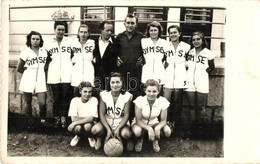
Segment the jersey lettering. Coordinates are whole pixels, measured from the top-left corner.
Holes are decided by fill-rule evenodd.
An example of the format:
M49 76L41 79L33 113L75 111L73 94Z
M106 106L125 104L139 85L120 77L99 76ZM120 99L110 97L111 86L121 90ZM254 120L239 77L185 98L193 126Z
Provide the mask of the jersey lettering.
M180 50L178 53L179 58L180 57L184 56L183 50Z
M107 107L107 115L109 115L113 114L121 116L123 113L123 111L120 107L116 107L114 111L113 108L114 107Z
M81 53L81 48L79 47L73 47L73 51L76 53Z
M71 47L62 46L61 48L62 52L66 52L71 53Z
M56 53L60 52L59 51L58 47L56 47L49 50L50 55L51 54Z
M199 55L197 59L197 63L200 63L205 64L205 63L206 59L205 61L206 57L204 57L200 55Z
M40 58L34 57L36 58L28 59L27 58L26 63L30 66L36 64L38 64L38 62L41 63L45 63L46 61L46 57L38 57Z
M86 45L85 50L86 53L93 52L93 46L87 46Z
M157 46L155 47L147 47L143 49L143 53L144 55L148 53L154 53L156 52L159 53L157 52L164 53L164 51L163 47Z

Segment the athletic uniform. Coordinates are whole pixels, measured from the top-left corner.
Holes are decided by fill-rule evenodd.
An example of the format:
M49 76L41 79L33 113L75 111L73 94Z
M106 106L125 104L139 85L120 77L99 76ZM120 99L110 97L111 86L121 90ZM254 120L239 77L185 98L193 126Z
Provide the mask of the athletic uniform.
M72 63L74 64L72 68L72 74L71 85L75 87L79 85L82 81L89 82L93 85L92 86L94 85L94 67L92 63L93 57L93 51L95 47L95 45L94 40L88 39L86 43L82 46L80 42L78 42L75 44L74 51L74 56L72 59Z
M122 120L124 116L124 109L125 105L127 102L132 100L132 94L128 92L125 92L125 94L120 94L116 102L116 104L114 104L113 98L111 92L112 91L102 91L100 94L101 99L105 102L106 106L106 119L108 124L111 128L112 130L116 130L116 129Z
M72 55L73 46L72 45L74 44L72 40L71 39L67 37L63 37L63 38L59 46L55 38L46 45L46 48L51 55L51 59L52 59L49 65L48 72L48 78L47 82L48 84L67 83L71 83L72 63L71 61Z
M174 88L187 88L188 86L187 82L187 78L186 65L185 67L186 61L186 55L190 49L190 45L186 43L181 41L178 45L176 49L176 51L172 43L170 43L170 50L168 54L167 52L167 63L169 64L165 71L165 87L173 89Z
M48 71L48 76L47 83L51 85L50 86L52 90L53 96L53 116L57 118L57 127L58 125L58 118L60 115L64 117L68 115L69 104L71 100L72 94L71 84L72 64L71 58L73 57L73 47L74 43L71 39L67 37L63 37L62 42L61 40L60 45L59 47L58 43L55 38L46 45L46 48L50 55L51 60L49 64Z
M31 93L35 92L36 93L45 92L47 91L46 86L46 78L44 70L44 66L46 62L47 56L47 51L41 48L39 49L39 53L38 55L30 48L28 47L22 51L19 58L26 62L25 63L24 67L26 68L24 72L23 73L20 83L19 90L24 92Z
M209 49L205 48L197 55L196 54L195 48L194 48L189 52L188 57L188 72L187 70L188 78L188 89L185 90L188 91L197 91L203 93L208 93L209 91L209 79L208 74L206 70L209 66L208 64L208 60L211 60L215 58L215 54L211 51Z
M142 119L142 121L146 124L150 125L151 126L156 125L154 124L159 123L158 117L161 113L162 110L167 110L170 104L167 99L161 96L158 99L157 97L152 107L152 109L150 109L150 106L147 100L147 96L138 96L133 102L137 107L141 109ZM132 124L136 123L135 117L132 123Z
M143 38L141 41L141 43L143 51L143 55L145 59L145 63L142 68L142 71L141 82L144 83L149 79L153 79L158 81L160 85L163 85L164 83L164 78L165 70L162 60L165 56L165 55L169 48L169 44L166 40L162 39L159 38L155 46L154 42L150 39L152 38Z
M92 97L85 103L82 102L81 97L74 97L71 101L68 116L85 117L91 116L97 118L98 118L98 109L97 111L98 106L98 102L97 98L93 97Z

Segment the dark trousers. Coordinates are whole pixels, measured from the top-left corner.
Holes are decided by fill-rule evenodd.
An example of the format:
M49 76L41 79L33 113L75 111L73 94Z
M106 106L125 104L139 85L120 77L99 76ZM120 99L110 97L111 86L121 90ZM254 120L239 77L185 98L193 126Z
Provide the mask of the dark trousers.
M71 99L73 95L72 87L71 87L70 83L59 83L57 84L50 84L51 89L53 94L53 115L54 117L59 116L67 116L68 114L69 107Z

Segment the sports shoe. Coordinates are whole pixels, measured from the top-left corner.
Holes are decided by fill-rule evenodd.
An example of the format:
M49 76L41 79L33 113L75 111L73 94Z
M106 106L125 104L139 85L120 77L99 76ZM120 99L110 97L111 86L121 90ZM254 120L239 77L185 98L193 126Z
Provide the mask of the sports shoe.
M160 147L158 141L159 140L154 140L153 143L153 148L154 152L159 152L160 151Z
M46 119L41 119L40 121L42 126L47 127L51 127L53 125Z
M62 128L66 128L67 126L66 118L67 117L63 116L61 118L61 124Z
M76 135L72 140L71 139L70 145L74 147L75 146L78 144L80 137Z
M134 149L134 145L133 140L128 140L127 143L127 151L133 151Z
M97 138L96 141L95 146L95 150L99 150L101 147L101 138Z
M141 152L142 150L143 138L142 138L138 140L137 141L135 147L135 151L137 152Z
M89 137L88 139L90 147L94 148L96 143L96 141L93 137Z

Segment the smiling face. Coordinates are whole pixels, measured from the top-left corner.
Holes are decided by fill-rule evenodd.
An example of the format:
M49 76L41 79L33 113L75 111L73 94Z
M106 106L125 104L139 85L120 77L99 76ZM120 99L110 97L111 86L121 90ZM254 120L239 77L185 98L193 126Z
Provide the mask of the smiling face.
M170 28L169 30L169 34L170 40L174 42L179 41L179 39L181 34L180 33L177 29L178 28Z
M110 84L111 90L115 92L118 91L120 91L121 90L123 85L122 81L120 77L111 77Z
M80 28L78 33L80 41L86 41L87 40L89 36L89 32L87 27L80 27Z
M192 43L195 48L201 48L202 46L202 42L203 44L202 38L198 35L194 35L192 38Z
M147 86L147 88L145 90L146 95L148 100L153 101L156 99L159 93L158 87L156 86Z
M151 39L158 39L159 37L159 31L158 27L155 27L151 26L149 30L149 32Z
M40 43L40 36L38 35L32 35L31 38L31 46L34 47L39 47Z
M54 31L55 31L56 39L58 40L62 40L63 37L65 32L65 26L63 25L57 25Z
M92 87L83 87L81 91L80 90L81 98L82 102L87 102L91 96L92 94Z
M137 27L136 18L131 18L127 17L124 23L125 27L126 27L126 31L130 33L134 31L136 28Z

